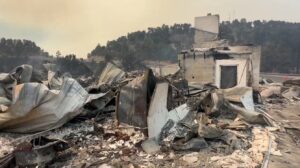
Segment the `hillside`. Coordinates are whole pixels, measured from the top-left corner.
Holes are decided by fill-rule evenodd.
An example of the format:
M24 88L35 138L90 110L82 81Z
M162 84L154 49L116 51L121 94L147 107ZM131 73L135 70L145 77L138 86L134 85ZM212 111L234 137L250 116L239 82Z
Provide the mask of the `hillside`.
M154 28L150 28L146 31L139 31L130 33L126 36L121 37L116 40L109 41L106 46L97 45L95 49L90 52L89 56L106 56L106 59L118 59L122 61L123 65L127 68L134 68L140 64L144 60L169 60L176 61L177 59L176 54L182 50L191 48L193 41L194 32L190 24L176 24L171 26L164 25L160 27Z

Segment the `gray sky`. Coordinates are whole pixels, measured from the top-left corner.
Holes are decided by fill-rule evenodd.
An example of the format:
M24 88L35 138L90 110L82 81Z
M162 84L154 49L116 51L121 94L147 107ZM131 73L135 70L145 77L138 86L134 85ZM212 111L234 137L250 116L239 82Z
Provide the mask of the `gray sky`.
M79 57L85 57L98 43L105 45L108 40L113 40L130 32L141 30L145 30L149 27L156 27L164 24L171 25L175 23L189 23L193 24L194 17L205 15L208 13L216 14L220 14L222 20L230 20L244 18L248 20L279 20L295 22L300 22L300 15L299 10L300 4L300 0L0 0L0 37L27 39L35 41L41 47L52 54L59 50L64 54L74 53Z

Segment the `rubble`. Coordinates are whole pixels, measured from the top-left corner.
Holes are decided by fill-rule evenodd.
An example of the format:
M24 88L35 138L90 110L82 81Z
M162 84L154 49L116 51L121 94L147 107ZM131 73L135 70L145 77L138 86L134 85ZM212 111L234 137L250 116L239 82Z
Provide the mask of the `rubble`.
M0 129L11 132L20 132L18 133L33 132L44 131L44 130L57 128L61 126L68 121L77 115L78 115L78 111L88 99L88 94L75 80L71 79L66 79L64 83L60 92L49 90L45 85L36 83L28 83L17 85L14 90L13 94L12 105L5 111L0 114Z
M114 96L114 92L110 91L104 93L90 94L75 80L65 75L63 77L57 72L48 71L48 80L46 84L30 82L32 74L32 67L28 65L24 65L17 68L9 74L1 74L2 77L0 81L1 85L1 99L0 128L1 129L8 132L29 133L50 130L60 127L67 122L82 113L83 106L87 104L99 110L103 109L106 105Z
M65 150L69 147L67 143L65 141L57 139L50 139L43 137L39 137L33 139L29 141L23 142L17 145L13 151L12 151L0 160L0 165L4 167L11 167L14 165L20 167L26 167L31 166L29 167L40 166L45 166L51 162L55 157L56 153Z
M207 143L204 139L205 138L193 138L188 141L184 143L180 142L176 143L173 144L172 147L175 151L194 151L198 152L202 150L203 149L208 148L208 144Z
M237 151L248 153L250 158L254 159L249 150L252 135L247 133L257 124L268 124L267 120L271 120L262 112L258 113L253 99L253 89L249 87L237 87L229 89L219 89L210 85L177 85L176 80L153 76L151 70L145 70L143 74L131 76L129 80L125 78L113 82L103 83L85 89L78 84L75 79L49 71L50 78L46 84L28 82L11 85L15 88L25 87L27 93L29 93L27 87L33 88L32 94L22 94L22 88L18 97L13 93L11 97L16 97L22 102L29 102L36 100L34 108L26 108L30 117L36 109L36 114L45 115L48 119L38 118L31 118L30 122L21 122L17 119L4 122L0 126L4 130L11 132L34 132L45 131L37 134L50 138L61 138L71 147L58 153L60 159L51 155L38 163L29 153L25 154L32 163L17 163L21 165L32 164L45 165L100 166L115 166L122 163L128 165L143 165L148 168L150 159L156 165L187 165L196 167L203 164L208 165L220 163L215 158L214 162L209 162L209 156L213 156L215 152L223 157L233 155ZM68 118L56 120L50 124L49 116L46 112L51 113L51 106L63 118L64 112L58 110L60 103L64 105L62 109L66 109L68 103L62 99L53 98L55 105L43 98L38 99L31 96L39 95L39 91L53 95L57 94L69 99L70 103L76 102L76 106L72 105L73 109L69 109L74 115L67 114ZM2 141L6 147L4 158L10 158L8 153L17 149L17 144L29 140L21 136L13 143ZM76 85L76 93L82 93L82 97L77 95L75 102L71 95L73 86L66 87L68 83ZM73 124L68 122L76 116L79 120ZM14 103L9 104L1 103L8 107L8 111L13 107ZM13 122L20 123L23 127L13 127ZM87 121L82 121L79 117L84 117ZM49 108L45 112L44 105ZM205 152L207 157L201 157ZM199 161L206 158L204 163ZM74 160L70 158L83 158ZM34 88L40 88L36 92ZM13 98L11 102L17 102ZM64 92L67 96L61 95Z
M61 138L70 148L50 155L37 163L34 159L27 159L26 163L19 159L16 163L20 165L29 165L33 164L55 166L116 166L122 164L130 166L159 166L163 167L168 165L197 167L202 166L208 166L233 167L239 164L246 167L255 167L265 163L268 151L273 155L280 155L275 142L275 136L264 126L274 126L275 121L265 110L269 107L259 103L266 103L267 98L260 102L254 101L255 91L253 87L237 87L226 89L219 89L215 86L194 84L188 85L178 85L178 76L172 78L168 77L155 77L150 70L146 70L142 73L120 80L110 83L102 83L96 86L94 90L90 90L89 86L84 89L76 80L66 76L60 76L50 72L50 80L56 84L45 84L28 82L20 83L11 74L7 74L3 81L11 81L4 83L20 92L8 94L3 94L5 99L1 99L1 105L8 107L0 115L4 115L12 109L17 109L22 107L22 111L28 111L29 117L25 115L23 120L17 119L11 119L1 123L0 127L7 132L41 132L28 137L20 135L15 142L4 138L0 140L4 147L0 151L3 158L1 163L8 163L13 158L9 153L18 149L17 144L41 135L48 138ZM295 99L296 85L279 93L281 99ZM49 117L50 106L63 117L51 121ZM43 96L37 96L41 93L47 93L54 97L57 93L59 98L52 98L46 99L47 95ZM63 104L64 110L72 112L72 115L66 111L66 117L59 109L59 104ZM41 112L40 118L32 117L34 111ZM69 110L65 98L74 104ZM75 94L76 102L72 97L71 93ZM270 84L263 84L262 89ZM25 94L24 91L36 94ZM75 123L69 121L75 118ZM37 102L30 103L33 99ZM55 104L49 104L52 100ZM22 121L23 125L17 124ZM12 108L17 103L17 107Z
M300 87L296 86L293 86L291 87L286 90L282 92L282 96L287 99L291 101L293 101L293 99L298 100L300 100Z
M271 84L273 85L264 85L264 87L263 87L261 92L260 93L263 99L264 98L268 98L272 96L280 96L281 92L282 88L281 90L282 86L280 85L275 85Z
M249 146L255 146L255 141L251 141L252 135L246 132L255 130L257 124L268 126L270 118L262 112L256 112L256 107L253 98L253 89L249 87L238 87L227 89L219 89L210 85L190 85L186 89L185 85L178 85L168 78L154 77L151 70L145 70L143 74L129 80L124 79L106 83L102 83L91 90L91 87L83 88L72 78L49 71L50 75L47 85L39 83L20 83L11 86L19 89L19 96L13 96L17 93L12 93L12 98L17 97L19 101L18 106L22 107L28 111L22 120L18 118L8 120L0 125L3 130L11 132L34 132L45 131L43 135L50 138L61 138L71 147L58 154L63 160L51 155L38 163L30 153L24 153L31 163L16 162L20 165L30 165L35 164L42 165L103 166L115 166L121 163L128 165L142 165L149 166L148 161L164 161L153 164L158 165L169 162L176 165L187 165L196 167L202 164L209 165L213 164L217 165L221 163L217 156L211 158L211 163L208 156L213 156L215 151L225 161L237 154L248 154L241 160L247 164L249 159L257 161L252 165L260 165L264 157L265 150L254 153ZM71 130L67 131L69 120L81 116L87 118L87 122L79 121L88 127L81 126L76 128L71 122ZM54 96L57 95L70 100L55 98L38 98L40 93L48 93ZM3 101L1 105L9 107L5 112L18 108L13 108L17 101L12 99L11 103ZM52 108L62 117L50 122L49 118ZM63 104L62 109L67 111L68 102L75 103L69 111L73 114L67 112L64 117L64 111L59 111L59 104ZM6 142L6 153L16 150L18 146ZM208 153L213 155L207 155L205 163L200 162L202 153ZM28 121L27 116L32 117L33 111L41 116ZM76 93L76 99L72 99L72 93ZM73 160L69 158L85 158L81 160ZM23 103L35 100L35 103ZM25 141L22 137L16 141ZM165 155L171 151L174 155ZM3 158L10 158L7 153ZM16 122L18 127L12 127ZM27 108L23 105L32 105ZM3 160L3 165L8 160ZM106 79L114 79L108 76ZM60 128L63 132L57 132ZM48 118L43 119L43 115Z
M152 96L152 101L150 105L148 117L148 136L151 138L156 137L154 138L159 139L159 136L161 131L164 126L168 121L169 120L171 120L176 123L180 120L181 120L186 116L189 111L189 110L186 104L184 104L174 109L169 111L168 108L168 104L170 96L169 88L169 84L167 83L158 83L156 86L153 97Z
M295 78L293 79L287 80L283 82L283 85L286 86L300 86L300 79L299 78Z

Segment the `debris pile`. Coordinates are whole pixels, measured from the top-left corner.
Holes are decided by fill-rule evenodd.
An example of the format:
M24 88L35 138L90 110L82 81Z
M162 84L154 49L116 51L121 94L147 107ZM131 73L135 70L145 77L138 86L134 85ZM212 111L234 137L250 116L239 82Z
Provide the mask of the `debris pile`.
M243 87L235 87L227 89L219 89L211 84L201 84L189 83L178 74L169 75L165 77L154 75L151 69L147 69L142 72L125 72L109 62L99 78L89 77L81 77L77 79L48 70L48 77L44 80L38 81L34 80L31 66L25 65L18 67L10 73L0 75L0 138L0 166L46 166L60 167L64 166L87 167L95 167L101 165L119 167L241 167L256 167L265 163L268 155L280 155L273 132L278 126L274 119L268 113L268 106L273 102L295 101L299 100L299 81L288 81L282 85L274 83L262 82L261 88Z
M293 79L288 80L283 83L276 83L272 81L266 82L266 80L262 80L261 83L261 91L260 93L262 97L266 102L271 103L287 103L283 101L289 101L287 102L292 103L300 100L300 80L297 78Z

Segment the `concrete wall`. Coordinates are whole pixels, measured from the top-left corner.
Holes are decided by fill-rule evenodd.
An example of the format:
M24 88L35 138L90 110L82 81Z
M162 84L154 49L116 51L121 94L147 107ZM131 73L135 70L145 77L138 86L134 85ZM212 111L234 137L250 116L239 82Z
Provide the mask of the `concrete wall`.
M194 44L194 48L197 48L202 46L200 45L204 42L210 42L218 39L219 29L219 16L217 15L210 15L212 16L196 17L195 20L195 29Z
M148 68L152 69L153 73L158 76L165 76L174 74L179 71L180 67L179 69L178 63L174 64L162 65L147 65Z
M211 57L205 58L201 56L197 56L196 55L195 60L193 56L190 56L182 60L180 64L182 68L181 68L184 78L190 83L192 82L202 84L210 83L214 83L214 79L215 73L214 75L215 63L213 57Z
M204 31L200 30L195 29L197 30L195 30L194 41L194 48L202 48L201 45L201 44L206 42L210 42L217 39L218 35L219 34Z
M217 34L219 33L219 15L209 15L211 16L207 16L197 17L195 19L195 27L196 29Z
M252 82L252 86L259 86L260 74L260 69L261 53L261 47L259 46L254 46L256 47L252 47L251 62L252 69L253 73Z
M229 45L227 40L215 40L215 41L199 42L199 41L192 46L195 48L213 48L224 47L228 47Z

